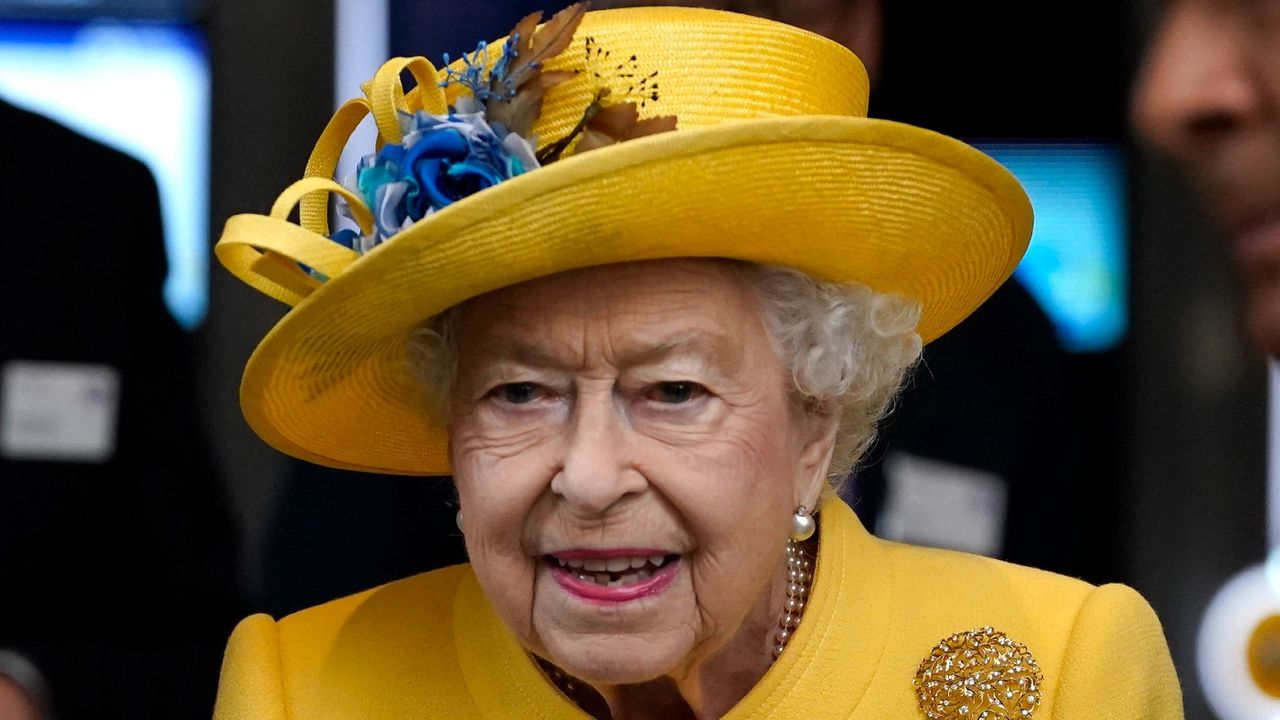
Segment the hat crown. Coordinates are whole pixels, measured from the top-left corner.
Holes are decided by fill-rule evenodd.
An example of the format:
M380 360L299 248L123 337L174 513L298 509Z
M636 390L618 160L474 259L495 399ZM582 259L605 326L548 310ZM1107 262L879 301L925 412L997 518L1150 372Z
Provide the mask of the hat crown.
M681 129L705 127L730 121L785 116L837 115L866 117L869 91L868 75L858 58L846 48L816 34L781 23L725 11L678 7L645 7L587 12L568 50L545 64L548 71L577 71L577 77L549 91L534 132L542 143L568 135L601 88L608 87L611 98L645 100L640 117L676 115ZM656 72L657 101L627 94L639 78ZM490 63L498 61L506 38L488 44ZM460 90L455 85L449 95L450 102ZM594 51L589 59L588 38Z

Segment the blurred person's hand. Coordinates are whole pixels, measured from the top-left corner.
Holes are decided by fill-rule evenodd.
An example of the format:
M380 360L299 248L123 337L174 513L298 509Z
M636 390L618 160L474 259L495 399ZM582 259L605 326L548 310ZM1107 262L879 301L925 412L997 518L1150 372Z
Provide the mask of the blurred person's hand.
M0 720L43 720L34 700L18 683L0 675Z
M53 720L48 689L43 674L30 659L23 654L13 650L0 648L0 720Z

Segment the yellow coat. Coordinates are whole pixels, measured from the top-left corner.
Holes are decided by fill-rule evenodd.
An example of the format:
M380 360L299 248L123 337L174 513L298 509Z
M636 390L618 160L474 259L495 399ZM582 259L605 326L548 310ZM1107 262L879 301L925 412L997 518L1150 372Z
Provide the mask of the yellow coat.
M726 718L734 720L923 720L914 682L923 660L948 636L988 626L1025 646L1044 677L1031 720L1171 720L1183 718L1180 690L1159 622L1147 603L1131 589L1117 585L1095 587L1081 581L971 555L895 544L870 536L845 504L831 500L822 507L818 564L810 601L798 630L780 659ZM277 622L262 614L249 617L236 628L225 654L215 720L382 720L587 718L554 688L493 612L467 565L420 575L294 614Z

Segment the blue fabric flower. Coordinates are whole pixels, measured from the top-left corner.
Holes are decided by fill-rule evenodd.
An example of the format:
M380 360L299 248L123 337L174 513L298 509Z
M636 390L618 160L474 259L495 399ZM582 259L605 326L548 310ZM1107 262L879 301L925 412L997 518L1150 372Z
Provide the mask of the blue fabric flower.
M369 237L342 237L359 251L365 252L417 221L457 201L538 167L533 146L523 138L486 122L482 113L435 116L421 112L404 118L403 143L385 145L379 152L361 160L352 189L359 194L374 214L375 232Z

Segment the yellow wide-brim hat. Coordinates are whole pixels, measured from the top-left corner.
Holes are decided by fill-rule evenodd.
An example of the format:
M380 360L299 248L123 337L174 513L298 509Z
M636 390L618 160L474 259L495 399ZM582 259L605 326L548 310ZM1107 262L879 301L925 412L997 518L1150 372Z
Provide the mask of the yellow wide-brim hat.
M343 106L323 133L301 181L284 192L270 214L230 217L216 251L224 265L257 288L293 306L261 342L247 364L240 391L243 413L258 435L281 452L322 465L380 473L433 475L450 473L448 429L429 413L430 401L406 360L406 340L424 320L485 292L574 268L660 258L719 257L791 267L827 282L860 282L879 292L910 296L923 305L919 332L926 343L952 328L988 298L1013 272L1029 242L1033 216L1026 193L1006 169L969 145L925 129L866 117L869 84L865 70L852 52L820 36L776 22L721 11L666 7L587 12L569 49L545 64L547 71L578 70L576 77L550 90L533 132L541 139L565 137L604 85L623 96L629 79L587 69L584 42L659 73L661 94L643 113L677 116L679 129L573 155L476 193L421 219L362 256L327 238L329 194L343 195L364 228L370 223L359 197L331 180L337 159L353 128L369 113L376 118L383 143L401 141L396 114L409 109L443 114L458 90L440 88L447 75L420 58L389 61L366 88L366 95ZM400 77L407 69L419 85L406 95ZM503 49L501 41L489 45L491 63ZM300 202L300 224L287 219Z

